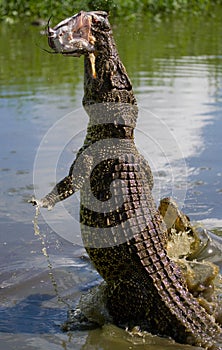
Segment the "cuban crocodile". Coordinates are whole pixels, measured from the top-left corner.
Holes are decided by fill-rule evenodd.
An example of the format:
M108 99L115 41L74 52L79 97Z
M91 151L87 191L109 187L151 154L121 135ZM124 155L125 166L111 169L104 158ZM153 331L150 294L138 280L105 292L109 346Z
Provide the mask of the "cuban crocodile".
M86 138L71 167L68 175L55 186L50 193L41 200L32 199L32 204L48 208L52 208L57 202L65 199L80 189L80 219L82 236L85 248L96 269L107 283L108 297L107 307L114 322L118 326L131 328L137 326L154 334L170 337L181 343L196 345L209 349L222 349L221 340L221 329L212 315L209 315L188 290L180 269L168 256L166 251L167 229L152 197L153 176L148 163L138 151L134 142L134 131L138 114L138 107L128 75L118 55L107 13L102 11L86 12L81 12L61 22L52 29L48 25L48 43L55 53L77 57L84 55L84 90L83 105L89 117Z

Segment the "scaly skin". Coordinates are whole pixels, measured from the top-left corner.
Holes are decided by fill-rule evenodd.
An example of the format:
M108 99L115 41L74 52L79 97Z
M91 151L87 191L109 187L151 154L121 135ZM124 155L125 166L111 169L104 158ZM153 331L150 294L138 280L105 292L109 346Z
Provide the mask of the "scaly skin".
M188 291L179 268L171 261L166 252L166 228L156 207L151 193L153 182L151 170L145 159L139 154L134 142L134 131L138 111L131 84L124 67L119 58L106 12L80 12L79 14L57 25L54 29L48 28L49 44L55 52L71 56L85 55L85 75L83 104L89 116L89 122L86 139L70 169L69 175L54 187L51 193L40 201L33 200L33 204L37 203L45 207L52 207L57 202L65 199L79 189L81 194L80 218L82 235L86 250L97 270L107 283L108 293L107 307L117 325L130 328L137 325L155 334L173 337L177 342L193 344L210 349L221 349L221 329Z

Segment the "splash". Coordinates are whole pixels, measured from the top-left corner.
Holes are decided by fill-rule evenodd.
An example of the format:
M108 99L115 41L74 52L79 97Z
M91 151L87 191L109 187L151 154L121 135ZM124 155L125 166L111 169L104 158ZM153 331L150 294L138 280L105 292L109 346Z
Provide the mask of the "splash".
M34 231L35 236L38 236L41 242L42 246L42 250L41 250L44 256L46 257L47 263L49 270L48 274L52 285L56 296L59 303L63 303L64 304L70 309L71 309L71 307L69 303L60 296L57 281L56 283L56 279L53 273L53 268L52 264L47 248L45 239L45 235L41 232L39 227L38 220L40 212L40 206L38 205L34 208L36 208L34 219L32 222L33 223Z

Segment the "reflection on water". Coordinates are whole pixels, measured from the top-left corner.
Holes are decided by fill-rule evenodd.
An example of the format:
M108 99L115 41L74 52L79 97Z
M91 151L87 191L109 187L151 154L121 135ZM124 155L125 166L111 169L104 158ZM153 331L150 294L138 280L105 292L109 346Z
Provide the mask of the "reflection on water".
M99 349L108 350L112 349L123 350L148 350L146 349L153 350L167 349L176 350L201 350L201 348L177 344L172 341L152 336L144 335L139 336L131 335L124 331L112 325L105 325L102 330L95 330L87 332L75 332L75 334L41 334L43 335L18 334L15 341L15 336L3 334L1 338L1 345L7 350L14 348L15 346L20 349L22 345L29 350L39 349L60 350L84 350Z
M216 61L221 62L221 57L212 57L209 65L209 58L199 57L184 57L178 60L172 59L161 59L161 66L164 66L165 71L161 79L164 79L165 84L160 88L149 86L150 81L148 76L148 72L143 73L143 84L138 89L138 99L144 109L150 110L160 118L162 124L166 123L176 141L178 148L186 161L186 168L185 170L174 156L179 154L172 145L172 140L170 140L169 149L170 152L165 153L163 157L156 157L157 167L158 171L166 172L166 157L170 160L170 164L173 168L169 184L164 183L164 187L160 191L160 196L167 195L172 191L172 181L179 187L188 185L186 196L186 208L191 218L195 220L201 220L207 221L210 217L216 219L218 227L222 225L220 208L222 179L221 178L221 156L222 144L220 136L222 125L221 115L222 111L221 98L221 88L218 87L222 79L217 76L216 85L212 84L212 73L213 69L212 64ZM144 118L139 120L138 127L142 128L147 135L152 131L152 122L151 118ZM156 134L155 140L166 145L166 131L161 127L153 129ZM141 148L149 153L144 143ZM188 175L184 184L182 184L183 177ZM147 85L143 91L142 89L147 79ZM174 195L180 203L180 196ZM151 98L147 98L147 94L153 94ZM221 72L221 66L216 70ZM165 146L163 151L166 152ZM159 181L163 181L162 177Z
M83 91L83 60L66 58L58 55L50 55L39 48L46 47L45 38L39 35L39 29L26 24L15 26L0 25L0 71L1 75L0 96L0 185L1 189L0 218L1 231L0 242L0 262L1 266L0 289L1 298L0 319L1 343L3 349L19 348L24 349L122 349L190 349L157 337L134 337L110 325L98 330L67 335L60 332L59 326L66 318L67 305L59 302L49 276L48 262L41 252L43 243L34 235L32 223L34 211L25 201L32 196L34 189L42 195L50 190L54 182L65 175L84 136L87 118L81 106ZM209 18L172 18L160 23L146 19L130 23L119 23L114 25L114 32L121 57L131 77L140 107L140 114L136 134L136 141L140 150L150 162L155 176L155 186L154 193L156 200L167 195L173 195L192 219L202 221L216 233L222 233L221 208L222 182L221 158L222 150L221 132L222 128L222 64L222 48L221 44L222 28L221 17L222 11L218 10ZM73 226L73 216L78 217L78 195L63 203L64 213L59 207L39 218L40 229L43 235L60 296L72 306L83 291L100 282L100 278L84 255L78 224ZM35 175L35 182L33 186L33 163L37 155L41 155L41 165ZM56 154L56 165L51 161ZM62 140L61 135L67 138Z

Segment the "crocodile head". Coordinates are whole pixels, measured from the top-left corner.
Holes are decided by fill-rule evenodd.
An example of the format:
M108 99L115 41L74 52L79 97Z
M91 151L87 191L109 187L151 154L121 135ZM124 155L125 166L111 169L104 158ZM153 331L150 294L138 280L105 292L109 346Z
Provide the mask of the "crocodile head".
M56 53L60 53L67 56L73 56L77 57L95 52L96 48L96 33L105 31L110 30L110 26L108 20L108 14L102 11L98 11L86 12L82 11L77 14L71 17L64 20L57 25L53 28L48 27L48 41L49 45Z

